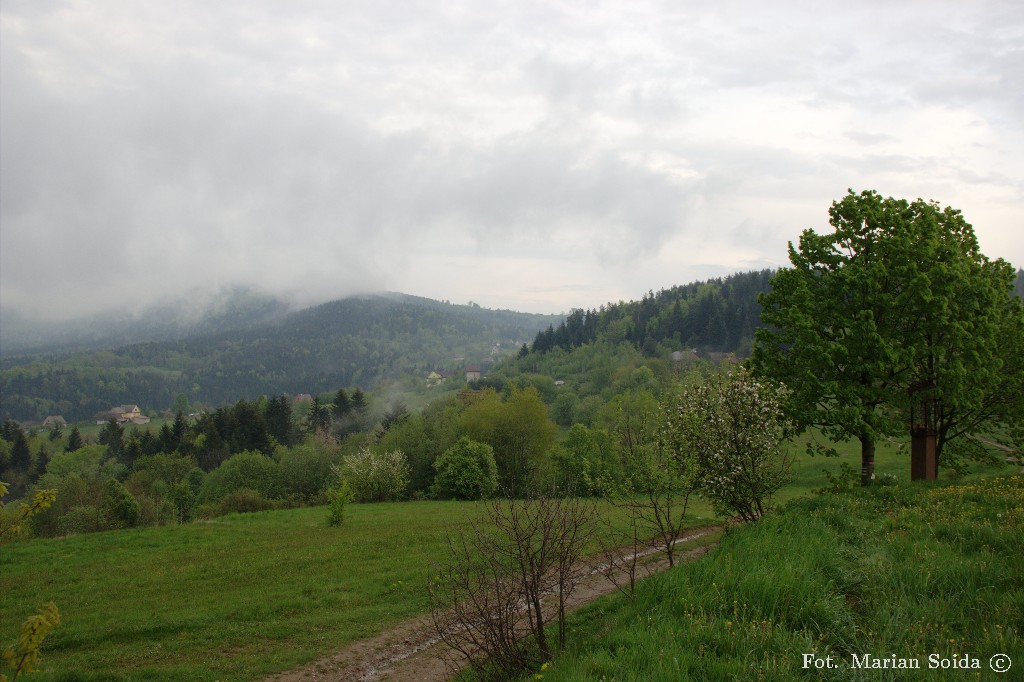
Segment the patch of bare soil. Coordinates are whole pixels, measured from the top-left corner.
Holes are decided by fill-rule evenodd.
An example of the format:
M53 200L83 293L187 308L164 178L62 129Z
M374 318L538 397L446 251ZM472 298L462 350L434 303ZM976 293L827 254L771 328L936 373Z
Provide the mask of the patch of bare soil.
M459 668L461 661L454 659L452 651L441 642L429 613L402 622L377 636L354 642L336 653L294 669L268 677L263 682L446 682ZM568 602L569 609L575 609L617 589L600 569L594 569L574 590ZM643 566L642 575L646 576L667 569L669 563L662 552L650 556ZM713 547L714 543L678 553L675 559L680 562L691 561L702 556ZM692 541L720 530L720 525L695 530L678 542Z

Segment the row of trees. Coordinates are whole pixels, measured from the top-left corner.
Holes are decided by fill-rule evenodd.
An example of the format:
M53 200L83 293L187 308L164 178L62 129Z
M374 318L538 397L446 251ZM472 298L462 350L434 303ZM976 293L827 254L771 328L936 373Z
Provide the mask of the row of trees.
M626 390L607 405L601 421L592 425L574 424L562 440L540 391L532 385L502 384L502 392L493 388L467 389L430 404L423 412L387 411L351 430L347 421L371 412L361 391L338 391L331 402L322 399L309 406L301 423L290 413L291 405L285 397L238 402L191 421L180 415L157 429L132 429L108 422L93 445L82 440L75 429L45 457L29 458L31 489L57 489L57 504L36 523L39 531L46 534L188 520L196 515L323 501L328 490L344 480L358 502L430 497L478 500L498 492L521 498L541 489L565 495L608 495L625 490L623 482L645 480L650 473L645 462L658 447L659 404L653 395L659 385L649 368L634 369ZM26 438L23 430L11 422L6 429L15 444ZM325 413L332 426L323 430L320 420ZM133 512L125 494L134 498L138 510ZM2 439L4 453L16 449Z

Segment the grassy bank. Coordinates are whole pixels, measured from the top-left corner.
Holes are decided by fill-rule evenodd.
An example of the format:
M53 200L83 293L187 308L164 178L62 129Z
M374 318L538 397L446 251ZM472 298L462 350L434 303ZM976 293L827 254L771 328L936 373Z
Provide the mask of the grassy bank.
M782 513L729 533L718 548L701 560L648 580L632 604L620 597L606 598L576 615L568 651L540 674L545 682L608 680L787 680L1018 679L1024 664L1024 567L1019 556L1024 543L1024 476L1002 476L951 484L928 485L887 482L875 488L794 501ZM851 668L851 657L866 655L921 665L919 670L868 670ZM1009 676L992 673L989 660L996 654L1008 654L1014 663ZM980 666L976 669L953 668L956 663ZM806 669L803 654L815 655Z

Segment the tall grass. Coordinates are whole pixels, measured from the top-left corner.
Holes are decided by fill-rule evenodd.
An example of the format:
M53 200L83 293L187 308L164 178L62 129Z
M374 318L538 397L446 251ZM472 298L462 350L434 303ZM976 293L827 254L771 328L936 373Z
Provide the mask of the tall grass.
M717 549L700 561L652 578L642 586L635 603L610 597L579 613L568 652L539 674L545 682L596 680L674 680L909 679L904 671L851 669L852 654L917 659L923 669L909 673L919 679L1013 679L1019 672L999 678L989 669L989 657L1003 652L1024 668L1024 566L1019 559L1024 543L1024 477L1008 476L940 486L887 482L872 489L795 501L779 514L729 533ZM929 668L931 654L948 659L968 655L979 661L981 670ZM803 653L834 657L835 669L804 668Z

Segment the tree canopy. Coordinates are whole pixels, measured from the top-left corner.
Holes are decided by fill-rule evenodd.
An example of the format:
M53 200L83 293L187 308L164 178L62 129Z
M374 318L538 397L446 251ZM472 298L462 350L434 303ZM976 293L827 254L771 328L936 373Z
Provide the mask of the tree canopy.
M868 484L873 476L875 444L879 438L905 434L909 386L926 381L934 383L933 396L942 400L947 420L957 420L962 429L947 428L940 441L989 429L1009 418L1005 373L1009 369L1020 386L1020 362L1010 357L1009 347L1020 347L1020 302L1011 296L1015 271L1002 260L990 260L981 253L972 228L959 211L930 202L883 198L874 191L851 192L828 210L834 232L822 234L805 229L797 246L789 245L790 268L781 269L772 280L772 291L761 296L762 320L768 326L757 332L753 360L757 370L790 386L789 413L800 427L818 426L833 440L859 439L862 453L862 483ZM983 417L977 410L988 402L993 404Z

